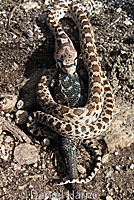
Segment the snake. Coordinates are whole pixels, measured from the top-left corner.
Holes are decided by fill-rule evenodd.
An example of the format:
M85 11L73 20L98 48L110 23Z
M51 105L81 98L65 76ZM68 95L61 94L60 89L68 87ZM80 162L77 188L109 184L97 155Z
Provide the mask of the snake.
M34 112L29 116L29 120L27 124L28 129L35 135L42 135L41 131L33 129L31 124L35 121L40 123L49 127L57 133L64 137L71 138L75 138L76 140L80 140L87 145L91 143L91 141L102 136L104 131L105 131L112 121L113 117L114 103L114 97L112 88L105 74L102 70L98 57L94 40L94 36L91 25L85 13L76 5L72 3L67 3L63 4L61 3L49 11L46 21L49 28L53 34L55 39L55 52L54 56L56 63L56 68L62 70L64 74L72 75L76 73L77 62L78 56L73 44L71 40L65 32L62 27L60 20L65 17L69 17L73 20L77 27L79 31L79 37L81 53L88 78L88 91L87 98L86 102L84 106L76 107L64 105L56 102L52 96L50 91L50 87L53 83L53 77L57 74L55 69L46 69L46 71L39 81L37 88L37 98L40 105L43 111L38 111ZM91 174L91 176L85 179L80 179L82 180L75 179L71 181L66 181L63 183L87 183L97 173L95 168L95 173ZM100 157L99 155L98 160L99 162ZM95 150L97 154L98 150ZM98 168L100 164L98 164Z

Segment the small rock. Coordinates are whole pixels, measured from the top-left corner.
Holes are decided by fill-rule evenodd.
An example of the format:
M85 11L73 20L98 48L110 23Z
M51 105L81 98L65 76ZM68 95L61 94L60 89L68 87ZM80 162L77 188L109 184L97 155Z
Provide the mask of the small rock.
M46 137L43 141L43 142L45 146L49 146L50 144L50 140L47 138Z
M3 192L6 192L7 188L4 188L3 186Z
M4 140L4 134L1 134L0 137L0 147L3 142Z
M115 166L115 169L118 171L120 171L120 167L119 166Z
M119 7L116 11L119 13L122 11L121 7L120 9Z
M36 169L38 166L38 164L36 163L33 165Z
M56 197L52 197L52 200L58 200L58 198Z
M15 94L14 96L12 95L1 95L1 98L3 98L1 102L0 103L0 111L9 112L9 113L12 112L12 111L14 108L17 101L17 97L18 98Z
M34 8L38 7L38 3L36 2L25 2L21 4L22 8L26 10L34 9Z
M21 144L15 148L14 155L14 160L18 162L19 165L27 164L28 165L35 163L39 160L40 156L39 158L39 153L36 147L30 144L24 143L25 144Z
M28 117L28 112L23 110L18 110L16 113L16 120L15 120L17 124L23 124L27 121Z
M130 166L130 170L131 168L133 171L134 167L134 164L131 164Z
M126 54L128 52L121 50L121 54Z
M130 157L127 158L130 160L132 160L132 158Z
M130 22L127 18L124 22L124 24L132 26L130 25L132 25L131 20Z
M27 184L25 184L23 185L18 187L19 190L24 190L27 186Z
M12 163L12 166L16 172L16 170L21 170L21 166L15 163Z
M49 198L49 194L48 196L46 193L45 198L44 200L48 200Z
M46 166L43 162L42 167L43 170L44 168L45 170Z
M1 151L4 152L5 152L5 146L3 145L1 145Z
M24 176L28 176L29 175L28 172L24 172L23 174Z
M17 34L16 36L13 32L12 35L13 39L16 39L17 38Z
M22 109L24 105L24 102L21 100L18 101L16 107L17 105L17 109Z
M11 117L10 113L6 113L5 116L7 120L11 122Z
M33 185L29 185L30 190L32 188L34 188Z
M86 173L86 169L81 165L77 165L77 167L78 171L82 174Z
M2 123L0 121L0 135L2 132Z
M36 37L38 37L38 39L43 38L44 35L42 34L40 34Z
M43 4L48 5L50 4L50 1L49 0L45 0L45 3Z
M110 196L108 196L107 195L106 200L112 200L114 199Z
M13 69L15 70L19 68L18 64L14 62L12 66Z
M116 157L118 154L118 152L113 153L115 154Z
M34 27L34 31L41 32L40 27L35 24Z
M5 141L7 143L12 143L13 142L13 138L10 136L6 136Z
M111 177L111 176L113 173L113 171L111 170L106 173L106 177Z
M30 38L34 37L33 36L33 31L29 29L26 31L26 35Z
M104 155L102 159L102 163L107 163L109 160L109 154L105 154L107 155Z

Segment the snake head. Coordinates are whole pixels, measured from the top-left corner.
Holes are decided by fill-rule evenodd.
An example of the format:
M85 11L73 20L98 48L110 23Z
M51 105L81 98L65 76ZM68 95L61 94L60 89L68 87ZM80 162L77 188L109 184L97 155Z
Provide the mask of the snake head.
M55 53L56 67L61 69L64 73L71 74L75 73L76 72L77 60L77 52L73 46L71 44L67 43L65 44L61 44L60 47L59 47L57 52Z

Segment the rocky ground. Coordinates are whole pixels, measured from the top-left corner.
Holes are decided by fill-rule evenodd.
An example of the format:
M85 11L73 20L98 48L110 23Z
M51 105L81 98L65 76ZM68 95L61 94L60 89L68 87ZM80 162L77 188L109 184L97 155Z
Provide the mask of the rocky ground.
M36 138L29 134L25 125L28 115L33 111L40 109L36 99L36 94L35 92L36 86L46 67L53 67L55 64L53 56L54 52L54 38L44 22L45 15L48 5L48 1L37 0L35 1L24 1L0 0L0 97L0 199L61 199L73 199L73 191L69 197L68 191L70 187L60 186L56 185L56 179L63 178L66 174L65 164L62 159L60 146L58 142L45 138ZM101 169L94 179L90 183L82 185L84 198L88 199L107 200L133 200L134 198L134 99L134 65L133 61L134 57L134 4L133 0L115 0L87 1L81 1L82 2L92 24L95 36L97 51L103 68L113 88L115 96L115 113L113 121L106 133L101 145L104 150L103 155L103 161ZM80 177L85 177L92 165L92 157L88 153L86 149L81 144L78 154L78 169ZM79 52L79 44L77 30L73 22L69 20L63 20L63 26L70 36ZM52 1L50 5L57 4L57 1ZM79 195L74 198L79 199Z

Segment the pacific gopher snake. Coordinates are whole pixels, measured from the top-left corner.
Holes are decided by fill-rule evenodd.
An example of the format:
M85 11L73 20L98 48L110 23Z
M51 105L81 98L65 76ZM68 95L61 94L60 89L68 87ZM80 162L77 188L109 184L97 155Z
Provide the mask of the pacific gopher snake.
M53 33L55 38L55 47L56 45L55 57L57 68L59 68L65 73L71 74L75 73L76 69L77 61L77 53L74 47L72 42L62 28L59 20L64 17L71 17L76 24L79 30L79 34L81 51L85 67L87 71L88 75L88 98L85 106L76 108L63 105L59 104L54 101L50 92L49 87L51 81L55 74L55 70L47 70L41 79L38 85L37 91L38 95L37 95L39 103L41 106L44 112L39 111L32 113L27 124L28 129L32 129L31 125L33 121L37 121L43 124L48 126L61 135L69 138L73 137L77 139L84 140L84 142L88 144L90 142L85 142L85 139L93 139L99 136L101 136L103 131L105 131L112 120L113 114L114 97L113 94L112 89L106 77L102 71L98 60L95 46L94 41L93 33L91 29L91 25L88 20L85 14L76 5L70 4L59 4L49 12L47 19L47 23L50 29ZM74 179L71 183L77 183L88 182L91 178L79 181ZM31 130L34 134L41 134L38 130L38 132Z

